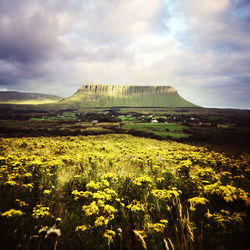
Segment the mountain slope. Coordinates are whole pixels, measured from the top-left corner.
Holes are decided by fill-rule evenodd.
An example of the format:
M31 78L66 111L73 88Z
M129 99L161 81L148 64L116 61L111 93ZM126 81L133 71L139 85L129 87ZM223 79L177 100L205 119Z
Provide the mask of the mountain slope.
M61 100L59 103L70 108L81 108L86 107L90 108L101 107L194 107L197 106L187 101L181 97L175 89L169 86L140 86L118 85L87 84L84 84L74 95L68 98Z
M14 91L0 91L0 103L17 104L37 104L50 103L58 101L63 98L58 96L45 94L31 93L22 92Z

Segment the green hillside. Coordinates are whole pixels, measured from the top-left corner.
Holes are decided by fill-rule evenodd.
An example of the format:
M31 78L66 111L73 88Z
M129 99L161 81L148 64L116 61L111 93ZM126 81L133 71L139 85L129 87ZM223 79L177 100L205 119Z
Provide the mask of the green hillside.
M0 103L3 104L3 103L10 104L37 104L50 103L58 101L63 98L55 95L42 94L34 93L29 93L13 91L0 91Z
M58 103L69 108L81 108L85 107L89 108L100 107L194 107L197 106L187 101L181 97L175 89L169 86L140 86L118 85L85 84L74 94L74 95L68 98L62 100Z

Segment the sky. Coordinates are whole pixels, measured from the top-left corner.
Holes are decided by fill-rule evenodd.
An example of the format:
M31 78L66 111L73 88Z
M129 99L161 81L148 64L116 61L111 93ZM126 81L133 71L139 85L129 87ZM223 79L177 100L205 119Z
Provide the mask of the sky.
M206 107L210 107L250 109L250 0L108 0L0 0L0 90L14 90L54 94L66 97L72 95L83 83L93 83L133 85L163 85L172 86L177 89L181 96L194 103Z

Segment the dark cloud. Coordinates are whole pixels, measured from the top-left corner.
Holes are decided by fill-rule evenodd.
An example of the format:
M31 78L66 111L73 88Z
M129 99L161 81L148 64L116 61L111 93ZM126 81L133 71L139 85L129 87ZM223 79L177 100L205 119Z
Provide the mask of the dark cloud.
M58 24L56 18L38 2L30 1L2 1L0 8L1 9L0 16L0 28L1 32L0 41L0 59L9 61L25 63L32 63L35 61L43 59L54 49L59 46L59 41L57 37L58 33Z
M20 88L31 79L35 81L41 77L48 77L55 70L48 67L48 62L50 62L63 45L63 44L59 37L64 34L70 26L70 22L69 13L66 7L70 8L68 1L59 1L11 0L0 0L0 67L0 85L6 87L10 86ZM54 65L55 69L58 66Z

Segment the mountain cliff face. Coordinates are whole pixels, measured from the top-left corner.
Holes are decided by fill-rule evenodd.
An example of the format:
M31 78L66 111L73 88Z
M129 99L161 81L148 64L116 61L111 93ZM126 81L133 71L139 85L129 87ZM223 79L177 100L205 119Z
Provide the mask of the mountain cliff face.
M84 84L74 95L60 102L62 104L68 104L71 108L92 107L194 107L195 105L189 102L182 98L174 88L169 86L140 86L118 85L87 84Z
M112 96L120 94L125 95L136 95L155 94L163 94L174 93L178 92L173 88L168 86L139 86L119 85L111 85L91 84L85 84L75 93L77 94L85 92L85 93L94 94L103 94Z

